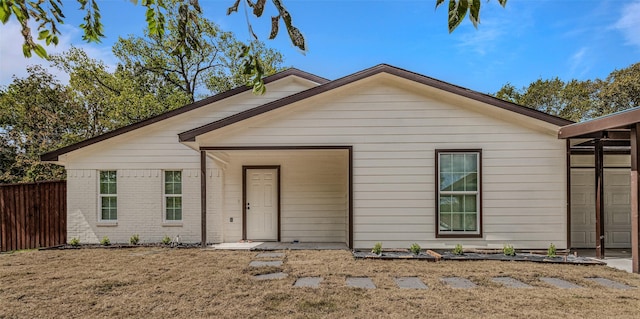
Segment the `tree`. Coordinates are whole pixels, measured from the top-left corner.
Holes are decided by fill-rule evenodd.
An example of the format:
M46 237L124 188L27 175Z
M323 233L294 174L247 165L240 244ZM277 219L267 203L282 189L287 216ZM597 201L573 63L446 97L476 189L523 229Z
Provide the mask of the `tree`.
M581 81L573 79L566 83L558 78L547 80L539 79L520 89L516 88L508 82L499 91L494 94L498 98L542 111L554 115L575 121L581 121L605 115L630 108L640 106L640 62L624 69L614 71L604 80L597 79Z
M113 73L108 70L104 62L90 58L82 49L73 48L64 53L51 58L53 64L70 75L69 88L74 94L75 102L83 108L86 119L86 124L82 133L84 138L92 137L125 125L133 123L178 107L189 102L187 96L182 92L158 82L154 79L119 65Z
M4 132L2 136L3 151L0 156L8 159L8 163L3 162L0 174L0 182L6 183L21 182L30 182L43 180L60 179L64 177L64 169L54 164L47 164L39 162L39 155L43 153L80 140L78 132L84 121L82 109L74 103L73 94L55 78L40 66L32 66L27 69L29 75L25 78L14 78L13 83L0 91L0 132ZM6 154L5 146L12 150L11 154Z
M39 40L45 40L47 45L58 43L58 37L61 33L57 27L57 23L63 23L65 17L62 10L62 0L43 0L37 1L15 0L0 0L0 21L7 23L13 15L21 25L24 40L23 49L24 55L28 57L34 52L43 58L47 57L46 50L32 39L29 25L31 18L40 23L37 28ZM165 14L177 12L177 33L175 50L189 56L191 51L196 49L201 45L197 38L198 30L193 28L202 12L198 0L130 0L135 4L141 4L146 7L145 17L150 35L162 38L165 32ZM76 0L80 5L80 9L86 12L84 22L79 26L84 30L83 40L90 42L99 42L104 35L99 6L97 0ZM278 35L280 19L284 22L289 37L293 45L306 52L306 45L305 40L300 30L293 25L292 16L285 7L282 0L270 0L279 14L271 17L271 31L268 39L273 39ZM475 27L479 24L481 0L449 0L448 11L448 27L450 32L454 31L464 19L467 14ZM259 54L252 50L252 46L247 45L242 49L243 67L246 77L250 79L247 84L253 86L255 92L264 92L262 78L264 74ZM263 15L267 0L235 0L232 5L227 11L228 15L237 11L241 2L252 9L252 14L259 18ZM258 40L255 34L247 17L247 24L251 35ZM436 0L436 8L441 6L446 0ZM506 6L507 0L497 0L500 5Z
M185 93L191 102L195 101L198 93L208 95L222 91L240 84L245 84L250 80L244 73L244 59L238 57L245 47L229 32L224 32L213 22L196 14L197 18L190 21L189 30L198 30L192 37L199 45L188 52L175 49L180 40L180 17L174 14L168 16L166 23L168 33L162 37L153 34L147 29L144 37L138 37L130 36L126 39L120 38L113 48L114 55L120 59L123 68L144 74L152 78L157 82L170 86ZM253 49L254 54L261 62L262 74L269 75L279 71L283 59L280 53L270 49L266 49L262 43L256 41L250 45ZM170 10L175 4L167 5ZM205 86L209 92L204 91ZM264 89L260 86L257 90Z
M640 63L636 63L622 70L616 70L610 73L608 77L601 83L602 89L599 93L600 107L596 115L602 115L640 106Z

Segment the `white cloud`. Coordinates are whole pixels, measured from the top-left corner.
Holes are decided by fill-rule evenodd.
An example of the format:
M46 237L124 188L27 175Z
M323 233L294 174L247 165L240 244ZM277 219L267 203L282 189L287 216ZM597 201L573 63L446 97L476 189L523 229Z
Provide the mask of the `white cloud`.
M582 47L577 51L570 57L568 62L570 66L570 71L571 77L577 77L581 78L589 71L590 67L587 62L588 58L587 54L589 49L586 47Z
M636 46L639 50L640 48L640 1L636 1L627 5L623 8L621 17L619 18L614 27L622 32L626 40L626 44Z
M0 26L2 32L0 35L0 86L5 86L12 82L14 75L17 77L24 77L27 75L26 66L39 64L46 68L62 82L67 83L69 79L68 75L55 67L51 67L49 62L33 54L31 58L25 58L22 51L23 39L20 26L14 19L5 24ZM61 24L60 28L62 35L59 36L59 45L44 46L48 54L58 54L68 50L73 46L81 48L91 57L95 59L103 60L107 66L111 66L115 64L115 59L112 54L110 48L101 48L96 45L90 45L82 42L78 43L74 43L72 39L79 38L80 30L77 28ZM34 40L38 36L33 34ZM31 33L35 33L33 29Z

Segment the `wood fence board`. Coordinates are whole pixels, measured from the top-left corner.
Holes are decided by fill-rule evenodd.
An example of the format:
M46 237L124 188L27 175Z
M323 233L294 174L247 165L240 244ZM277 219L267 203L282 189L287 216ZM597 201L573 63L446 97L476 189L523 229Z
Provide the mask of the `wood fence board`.
M45 247L60 245L66 243L66 181L54 181L52 182L44 182L24 184L0 185L0 251L7 251Z

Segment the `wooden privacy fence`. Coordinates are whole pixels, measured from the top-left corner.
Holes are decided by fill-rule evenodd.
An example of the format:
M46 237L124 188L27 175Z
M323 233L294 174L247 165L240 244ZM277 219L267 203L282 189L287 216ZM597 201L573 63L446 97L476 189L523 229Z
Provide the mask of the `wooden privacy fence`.
M52 181L50 182L43 182L23 184L0 185L0 251L8 251L44 247L48 247L65 244L66 240L66 181Z

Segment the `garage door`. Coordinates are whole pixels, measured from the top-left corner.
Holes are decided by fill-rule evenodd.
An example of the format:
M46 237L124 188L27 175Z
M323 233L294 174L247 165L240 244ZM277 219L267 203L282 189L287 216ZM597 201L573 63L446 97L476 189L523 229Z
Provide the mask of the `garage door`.
M604 176L605 247L612 248L627 248L631 246L630 195L630 173L628 169L604 169ZM572 168L571 173L571 239L573 248L594 248L596 244L595 221L595 207L594 172L593 168Z

